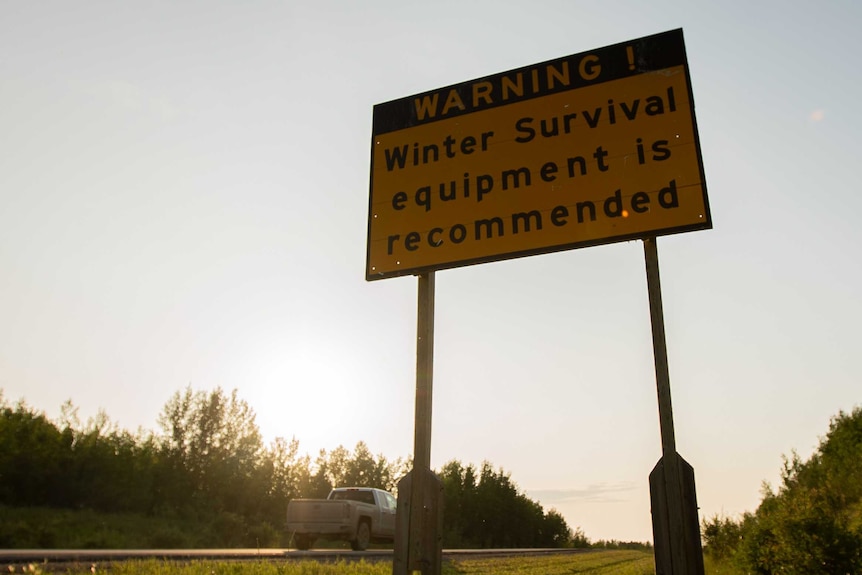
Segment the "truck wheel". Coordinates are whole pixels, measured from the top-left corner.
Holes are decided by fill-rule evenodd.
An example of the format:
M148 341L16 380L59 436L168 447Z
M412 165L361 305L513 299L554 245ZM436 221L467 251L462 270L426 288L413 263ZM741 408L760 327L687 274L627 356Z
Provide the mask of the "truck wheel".
M359 524L357 529L356 538L350 542L351 544L351 548L355 551L361 551L366 550L370 542L371 536L370 525L367 520L362 520Z
M310 535L304 534L297 534L295 537L295 542L297 549L305 551L311 548L314 542L314 538Z

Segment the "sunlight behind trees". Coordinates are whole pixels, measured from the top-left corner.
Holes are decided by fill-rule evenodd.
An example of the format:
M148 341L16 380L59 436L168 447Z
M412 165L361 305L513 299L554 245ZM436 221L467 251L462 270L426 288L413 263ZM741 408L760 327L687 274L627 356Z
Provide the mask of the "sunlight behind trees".
M251 407L234 392L186 390L173 393L159 416L160 433L140 431L136 435L121 429L102 411L82 425L71 401L64 404L59 422L54 422L22 401L12 406L0 396L0 512L38 507L42 518L53 509L130 514L184 523L184 528L168 526L136 546L288 546L284 525L287 502L294 498L324 498L334 486L366 486L394 490L399 479L410 469L410 460L374 455L362 440L351 450L340 446L328 452L322 449L314 459L300 452L299 440L278 438L265 447ZM452 460L441 472L446 498L445 526L446 544L451 547L565 547L573 543L573 534L562 516L527 498L501 468L498 472L486 461L477 474L475 467ZM0 523L0 547L40 547L45 540L62 547L63 538L22 521ZM574 541L587 542L580 531ZM203 526L188 530L189 523Z

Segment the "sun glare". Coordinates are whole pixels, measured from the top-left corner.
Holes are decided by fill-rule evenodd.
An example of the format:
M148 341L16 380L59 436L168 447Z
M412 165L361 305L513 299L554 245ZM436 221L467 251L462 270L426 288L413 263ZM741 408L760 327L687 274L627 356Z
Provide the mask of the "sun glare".
M301 451L315 452L320 448L331 448L349 441L355 431L361 409L356 409L356 405L361 399L361 386L357 380L357 371L351 358L340 350L322 344L317 339L307 339L303 342L273 340L243 354L242 364L237 368L244 383L239 394L246 399L257 415L257 422L266 443L279 436L288 439L294 437L300 441Z

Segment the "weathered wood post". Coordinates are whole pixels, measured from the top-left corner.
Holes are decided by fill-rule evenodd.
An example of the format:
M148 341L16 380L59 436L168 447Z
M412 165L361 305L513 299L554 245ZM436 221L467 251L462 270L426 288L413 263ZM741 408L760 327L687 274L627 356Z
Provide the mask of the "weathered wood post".
M434 302L435 276L434 271L419 275L417 326L417 355L414 452L413 469L398 483L398 503L395 545L393 561L393 575L440 575L442 568L442 485L430 467L433 373Z
M704 575L704 568L693 469L676 451L668 365L656 239L651 237L643 240L644 246L656 376L662 451L662 456L649 477L651 499L656 568L657 575Z

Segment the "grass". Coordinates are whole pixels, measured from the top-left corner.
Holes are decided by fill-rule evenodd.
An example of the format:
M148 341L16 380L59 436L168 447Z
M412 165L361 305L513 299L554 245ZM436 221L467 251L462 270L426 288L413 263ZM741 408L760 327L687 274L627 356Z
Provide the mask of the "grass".
M553 555L545 556L457 560L446 565L443 571L444 575L555 575L586 573L593 575L645 575L654 573L654 561L653 554L641 551L623 550L621 551L601 551L572 555Z
M708 575L745 575L745 572L739 569L728 560L720 561L711 557L708 553L704 555L705 573Z
M192 521L147 517L138 514L102 513L86 509L76 510L45 508L20 508L0 506L0 548L14 549L31 548L109 549L140 548L192 548L206 546L207 541L202 540L201 525Z
M95 574L126 575L392 575L392 565L390 561L370 562L344 562L324 563L312 561L216 561L170 562L158 560L142 560L73 567L64 572L68 575L91 575ZM586 573L593 575L651 575L654 571L653 558L651 554L639 551L599 551L573 555L476 559L460 559L444 562L443 575L556 575ZM39 565L16 566L11 572L39 574L47 572L47 567Z
M214 513L209 517L149 516L133 513L108 513L85 509L61 509L41 507L12 507L0 505L0 549L178 549L288 547L289 535L284 529L279 529L265 523L249 524L241 517L228 513Z

